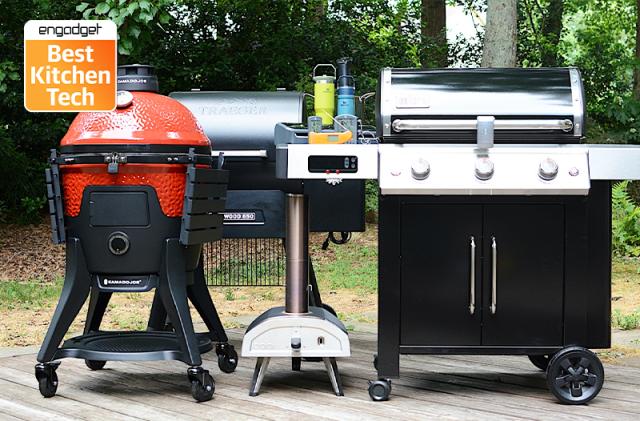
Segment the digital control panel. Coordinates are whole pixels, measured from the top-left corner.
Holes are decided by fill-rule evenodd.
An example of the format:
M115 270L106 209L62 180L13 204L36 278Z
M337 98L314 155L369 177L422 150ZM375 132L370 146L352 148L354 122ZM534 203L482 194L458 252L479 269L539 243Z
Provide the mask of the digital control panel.
M378 144L338 144L334 145L314 144L287 144L276 146L276 174L277 178L298 179L323 179L330 183L339 182L344 179L378 179Z
M308 157L308 169L310 173L322 173L331 174L352 173L356 173L358 169L358 157L354 155L313 155Z

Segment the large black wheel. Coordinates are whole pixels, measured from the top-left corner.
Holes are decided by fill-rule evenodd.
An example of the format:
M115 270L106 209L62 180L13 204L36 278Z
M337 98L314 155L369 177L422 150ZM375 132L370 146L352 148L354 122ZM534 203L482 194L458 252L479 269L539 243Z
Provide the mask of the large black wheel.
M575 346L563 349L551 358L547 371L547 383L550 390L560 402L575 405L584 404L595 398L602 388L604 380L604 369L600 360L593 352L585 348Z
M381 380L373 381L369 382L369 386L368 391L370 396L373 401L384 401L388 400L391 392L391 382L386 379L379 379Z
M238 355L233 345L226 343L224 344L218 344L216 348L216 353L218 357L218 365L221 371L225 373L233 373L237 367L238 361Z
M550 355L529 355L528 357L530 361L531 361L533 365L543 371L546 371L549 364L550 359Z
M204 372L199 380L191 380L191 389L193 398L198 402L203 402L211 400L213 396L215 389L215 383L213 378L208 372Z
M91 360L85 360L85 363L88 368L94 371L101 370L105 367L106 363L106 361Z
M48 398L55 396L57 391L58 383L58 378L55 369L58 367L44 365L43 365L36 366L36 377L38 381L39 389L40 392L43 397ZM38 368L40 366L43 368Z

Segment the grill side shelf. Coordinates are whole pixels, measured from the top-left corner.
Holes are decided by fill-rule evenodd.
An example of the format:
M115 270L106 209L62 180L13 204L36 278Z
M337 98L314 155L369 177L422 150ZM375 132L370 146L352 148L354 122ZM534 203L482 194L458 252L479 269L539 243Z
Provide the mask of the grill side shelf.
M183 212L180 236L180 242L184 245L193 245L216 241L222 238L223 217L222 213L225 209L226 194L228 181L228 171L224 170L207 168L196 168L195 165L190 165L187 170Z
M57 154L56 150L51 150L51 166L45 170L45 177L47 188L47 195L49 210L51 225L52 240L54 244L60 244L65 243L66 239L64 219L64 212L62 198L61 183L59 167L57 163Z

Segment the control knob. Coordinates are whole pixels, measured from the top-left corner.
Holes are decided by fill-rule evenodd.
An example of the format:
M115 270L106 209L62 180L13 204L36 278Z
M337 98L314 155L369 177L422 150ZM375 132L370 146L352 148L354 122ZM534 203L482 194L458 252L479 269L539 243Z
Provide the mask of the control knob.
M540 162L538 175L542 180L549 181L553 180L557 175L559 170L558 165L555 160L551 158L547 158Z
M422 180L426 179L429 175L430 171L430 165L424 158L420 158L412 163L411 168L411 174L414 179L418 180Z
M493 176L494 172L494 165L492 161L487 157L481 157L476 160L475 169L475 175L477 179L482 180L489 180Z

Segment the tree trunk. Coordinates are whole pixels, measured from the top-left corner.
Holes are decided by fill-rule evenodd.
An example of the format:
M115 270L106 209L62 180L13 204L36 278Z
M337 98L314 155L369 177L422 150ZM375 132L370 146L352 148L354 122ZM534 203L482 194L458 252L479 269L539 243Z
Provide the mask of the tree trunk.
M640 60L640 0L636 0L637 9L636 14L636 41L635 56L636 62L634 66L634 79L633 92L635 100L640 100L640 70L639 66Z
M542 48L543 48L541 56L542 66L549 67L558 66L558 57L557 50L562 29L563 6L564 0L550 0L549 6L546 14L543 20L541 30L547 42Z
M484 46L482 62L482 67L515 67L516 63L517 39L517 0L488 0L487 7L487 18L485 30Z
M446 67L448 63L448 48L446 34L446 0L422 0L421 5L421 33L423 41L423 67Z

